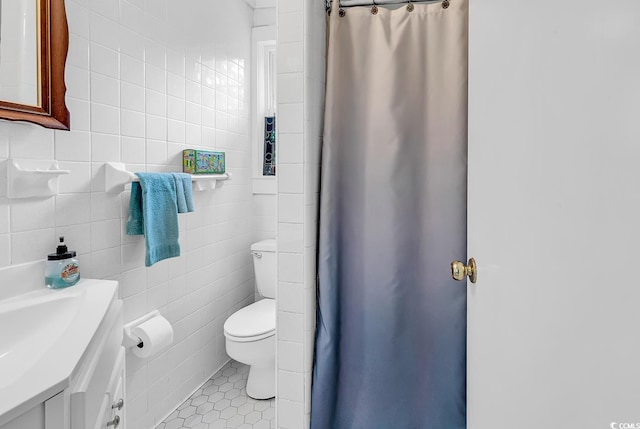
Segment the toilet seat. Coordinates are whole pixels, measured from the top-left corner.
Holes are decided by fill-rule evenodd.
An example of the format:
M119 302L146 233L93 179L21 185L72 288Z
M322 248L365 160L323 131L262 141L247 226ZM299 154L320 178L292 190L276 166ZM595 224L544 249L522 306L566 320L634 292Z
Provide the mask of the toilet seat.
M241 309L237 311L228 318L224 325L224 334L227 339L238 342L245 342L256 341L270 337L275 335L276 323L276 308L274 299L265 298Z

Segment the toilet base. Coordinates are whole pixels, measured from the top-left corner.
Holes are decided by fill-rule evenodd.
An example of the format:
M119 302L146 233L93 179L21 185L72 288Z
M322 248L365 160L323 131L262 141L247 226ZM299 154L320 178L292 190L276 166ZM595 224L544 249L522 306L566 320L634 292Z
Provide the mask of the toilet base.
M261 400L264 399L269 399L275 397L275 380L276 376L275 369L275 365L270 365L272 366L264 367L250 366L250 368L246 388L247 395L252 398Z

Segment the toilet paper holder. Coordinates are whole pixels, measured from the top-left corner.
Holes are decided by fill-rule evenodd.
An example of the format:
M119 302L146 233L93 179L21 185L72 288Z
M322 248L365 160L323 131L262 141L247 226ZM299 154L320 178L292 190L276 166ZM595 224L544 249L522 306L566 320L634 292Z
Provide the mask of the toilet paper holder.
M155 317L160 316L159 310L155 310L147 314L124 325L123 331L124 331L123 341L123 345L127 348L134 347L142 348L144 344L140 338L132 333L132 330L143 323Z

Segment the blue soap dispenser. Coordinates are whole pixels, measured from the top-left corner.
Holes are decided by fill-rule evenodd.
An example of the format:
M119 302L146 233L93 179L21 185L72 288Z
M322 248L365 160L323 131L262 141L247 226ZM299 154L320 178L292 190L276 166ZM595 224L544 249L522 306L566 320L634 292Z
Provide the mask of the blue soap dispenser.
M48 288L53 289L57 289L64 288L75 285L80 279L79 261L75 258L77 252L73 251L68 251L67 247L64 242L64 237L59 237L60 243L57 247L56 252L48 255L45 276L45 283Z

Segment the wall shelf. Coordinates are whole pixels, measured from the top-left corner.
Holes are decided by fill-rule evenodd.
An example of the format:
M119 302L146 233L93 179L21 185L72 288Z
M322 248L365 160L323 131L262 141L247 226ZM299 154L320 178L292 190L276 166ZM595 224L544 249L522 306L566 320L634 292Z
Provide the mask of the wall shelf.
M120 192L124 191L126 185L134 182L139 181L137 176L132 172L128 171L123 163L115 163L111 162L104 165L105 192ZM226 181L231 179L231 173L225 173L216 175L191 175L192 179L193 189L197 191L220 188Z
M60 170L57 161L47 160L24 160L8 159L6 163L6 196L9 198L46 198L56 195L58 191L58 177L61 175L70 174L70 170Z

